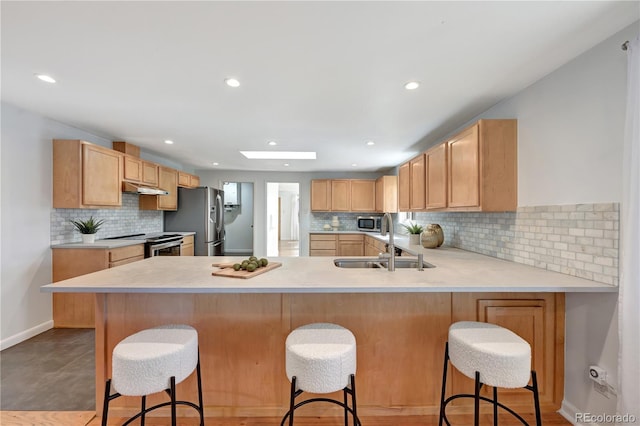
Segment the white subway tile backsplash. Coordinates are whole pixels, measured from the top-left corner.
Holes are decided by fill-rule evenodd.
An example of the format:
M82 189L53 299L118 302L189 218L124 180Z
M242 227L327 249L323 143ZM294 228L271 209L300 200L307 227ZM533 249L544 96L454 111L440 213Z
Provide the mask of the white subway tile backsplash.
M122 193L122 207L115 209L52 209L50 223L50 234L51 244L60 244L82 241L79 233L70 222L70 220L85 220L92 216L97 220L104 219L104 223L96 235L97 239L140 233L163 232L163 212L157 211L139 210L139 196L135 194Z
M413 215L419 224L437 223L441 225L445 234L445 244L495 257L614 285L618 284L619 216L619 203L600 203L594 204L519 207L517 212L487 213L438 212L432 213L420 212Z

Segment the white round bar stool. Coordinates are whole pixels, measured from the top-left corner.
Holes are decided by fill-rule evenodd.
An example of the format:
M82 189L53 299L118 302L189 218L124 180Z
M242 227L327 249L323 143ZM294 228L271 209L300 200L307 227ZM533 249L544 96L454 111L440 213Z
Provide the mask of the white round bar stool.
M479 322L463 321L452 324L449 329L444 361L439 423L442 426L443 421L450 426L445 412L446 406L450 401L460 398L474 398L474 425L479 426L479 400L490 402L493 406L494 426L498 426L498 406L514 416L525 425L529 425L521 416L511 409L498 402L497 388L524 388L533 392L537 426L541 426L539 397L536 373L531 370L531 348L528 342L509 330L494 324ZM445 399L447 368L449 362L464 375L475 380L475 393L453 395ZM479 395L483 384L493 387L493 400ZM531 377L532 385L527 385Z
M286 340L286 375L291 382L290 405L289 410L284 416L281 422L283 426L288 416L290 426L294 425L294 411L301 406L313 402L329 402L343 407L345 426L349 425L349 413L351 413L354 426L361 425L357 415L355 379L356 365L356 341L352 332L345 328L335 324L327 323L313 323L296 328L288 336ZM308 399L296 404L294 399L304 392L323 394L339 391L343 391L343 402L327 398L316 398ZM348 395L351 395L351 408L348 404Z
M125 338L114 347L112 359L112 378L106 381L102 419L102 426L107 426L108 409L110 401L121 396L142 396L141 411L126 421L123 426L127 425L138 418L142 419L140 425L144 426L146 413L161 407L171 406L172 426L176 426L176 405L186 405L192 407L198 411L200 418L200 426L204 425L202 392L197 330L187 325L164 325L138 332ZM176 400L175 386L192 374L195 369L197 373L198 405L191 402ZM162 391L166 392L171 400L146 409L146 395ZM111 387L117 393L111 394Z

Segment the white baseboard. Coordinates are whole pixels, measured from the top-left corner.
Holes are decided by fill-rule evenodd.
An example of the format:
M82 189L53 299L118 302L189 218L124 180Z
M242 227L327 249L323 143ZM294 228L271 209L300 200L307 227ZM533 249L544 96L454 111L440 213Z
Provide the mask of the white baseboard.
M52 328L54 324L52 319L43 323L29 329L16 334L0 341L0 350L6 349L31 338Z
M574 426L594 426L594 424L586 425L582 423L576 421L576 415L580 410L572 404L563 399L563 401L560 410L557 412L561 415Z

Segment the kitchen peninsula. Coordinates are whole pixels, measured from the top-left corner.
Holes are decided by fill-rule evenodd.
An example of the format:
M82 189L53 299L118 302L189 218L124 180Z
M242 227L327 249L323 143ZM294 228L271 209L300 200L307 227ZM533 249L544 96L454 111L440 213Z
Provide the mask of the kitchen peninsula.
M344 269L333 266L333 258L311 257L269 259L282 262L283 266L248 280L213 276L213 257L164 257L152 258L44 286L42 291L96 293L96 407L100 412L104 379L110 375L111 352L117 342L140 329L166 323L187 323L198 329L207 416L278 416L286 411L289 386L284 370L284 340L291 330L306 323L324 321L339 323L353 331L358 343L358 379L359 409L364 414L432 414L438 411L443 350L449 324L461 320L482 320L509 326L532 343L534 367L538 372L543 410L556 411L562 402L564 361L564 292L616 292L616 287L446 247L428 252L425 260L436 267L423 270ZM504 399L516 408L532 410L529 392L503 391ZM114 400L113 410L124 415L135 411L139 401L133 399ZM456 374L451 382L455 392L472 383ZM179 392L195 392L195 381L193 376L179 386ZM314 415L328 408L307 406L300 415ZM214 261L233 261L239 258L218 258Z

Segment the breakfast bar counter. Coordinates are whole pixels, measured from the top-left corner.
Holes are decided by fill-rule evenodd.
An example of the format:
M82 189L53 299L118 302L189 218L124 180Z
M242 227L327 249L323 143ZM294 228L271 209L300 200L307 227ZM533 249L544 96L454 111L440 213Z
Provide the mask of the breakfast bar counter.
M271 262L281 262L283 266L247 280L214 276L210 274L217 269L212 263L235 262L243 259L238 257L155 257L43 286L42 291L59 292L119 293L371 293L500 291L523 292L616 292L617 287L494 258L458 249L444 247L431 252L423 259L436 267L419 271L412 269L397 269L393 272L381 269L337 268L330 257L303 257L269 258Z
M96 327L96 408L101 412L104 381L111 375L111 354L114 346L125 337L143 329L163 324L178 323L191 325L198 330L206 416L238 417L245 416L280 416L287 411L290 385L285 373L285 339L289 332L299 326L314 322L333 322L352 330L357 342L358 411L363 415L399 415L434 414L438 412L443 355L449 325L460 320L488 321L512 329L531 344L533 365L538 374L542 411L556 411L561 405L564 382L564 293L569 292L617 292L615 287L451 248L441 248L428 253L424 260L436 266L423 270L345 269L334 266L333 258L312 257L290 258L269 258L270 262L281 262L282 266L248 279L212 276L214 262L237 261L241 258L199 257L155 257L43 286L45 292L78 292L95 293ZM500 399L515 409L530 412L533 408L529 391L504 390ZM110 409L114 416L129 416L136 411L139 401L133 397L113 400ZM455 373L447 385L456 393L473 390L472 381ZM340 417L340 410L311 403L300 410L299 416L333 413ZM190 377L178 386L180 398L196 394L195 377ZM472 405L461 404L450 407L451 412L470 412ZM165 394L149 397L149 404L167 400Z

